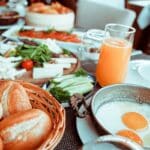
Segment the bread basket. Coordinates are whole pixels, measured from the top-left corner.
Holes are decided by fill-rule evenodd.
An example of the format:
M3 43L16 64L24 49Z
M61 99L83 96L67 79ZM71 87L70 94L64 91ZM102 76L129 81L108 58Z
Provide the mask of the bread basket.
M29 97L32 107L35 108L40 109L47 113L51 119L52 123L52 129L47 138L37 149L40 150L51 150L55 148L56 146L60 141L64 133L65 127L65 111L64 109L52 95L46 91L45 91L39 87L30 83L25 82L20 80L15 81L18 82L25 88L25 89ZM4 82L6 80L0 80L0 84Z

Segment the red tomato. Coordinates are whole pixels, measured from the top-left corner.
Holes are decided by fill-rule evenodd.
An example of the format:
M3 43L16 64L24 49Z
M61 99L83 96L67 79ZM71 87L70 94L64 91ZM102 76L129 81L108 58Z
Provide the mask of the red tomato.
M25 60L21 63L21 67L26 69L27 70L31 70L33 67L33 61L31 60Z

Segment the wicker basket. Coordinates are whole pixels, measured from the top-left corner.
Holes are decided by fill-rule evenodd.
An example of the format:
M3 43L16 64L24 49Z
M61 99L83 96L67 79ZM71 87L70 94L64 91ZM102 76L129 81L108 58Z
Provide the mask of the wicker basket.
M38 150L51 150L55 148L56 146L60 141L64 133L65 127L65 111L64 109L52 95L46 91L37 86L30 83L29 83L22 81L18 80L15 82L19 82L25 89L28 94L32 107L35 108L40 109L47 113L51 119L53 128L52 129L47 138L38 148ZM0 80L0 85L3 81L4 83L4 80Z

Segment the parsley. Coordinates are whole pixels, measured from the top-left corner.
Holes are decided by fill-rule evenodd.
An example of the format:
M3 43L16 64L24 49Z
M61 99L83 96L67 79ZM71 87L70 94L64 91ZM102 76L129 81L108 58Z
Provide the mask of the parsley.
M63 49L63 54L65 54L69 56L71 56L71 52L66 49Z
M69 100L70 99L70 95L68 91L66 91L59 87L54 87L50 89L50 91L52 94L52 96L53 94L55 98L60 102L64 102Z
M81 68L74 73L76 77L81 76L87 76L88 75L86 71L83 69Z

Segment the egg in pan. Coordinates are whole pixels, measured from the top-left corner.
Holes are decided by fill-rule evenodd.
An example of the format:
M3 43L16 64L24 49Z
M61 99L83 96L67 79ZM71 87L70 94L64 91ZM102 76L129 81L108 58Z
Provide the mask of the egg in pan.
M140 104L140 103L135 102L131 101L110 101L106 103L105 103L97 110L96 114L95 114L98 121L108 132L112 134L116 134L127 137L141 145L145 147L149 147L150 149L150 105L145 103Z

